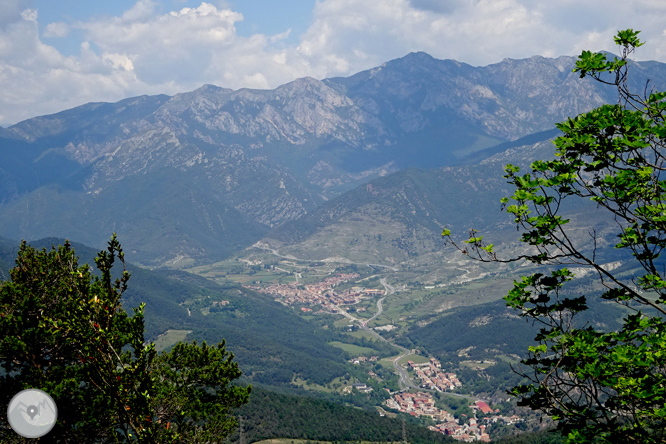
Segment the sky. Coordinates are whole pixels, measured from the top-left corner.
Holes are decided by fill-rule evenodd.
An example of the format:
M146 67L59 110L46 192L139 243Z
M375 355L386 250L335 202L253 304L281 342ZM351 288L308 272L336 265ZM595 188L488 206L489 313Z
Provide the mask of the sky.
M319 79L353 74L416 51L424 51L439 59L453 59L480 67L509 58L518 59L538 55L550 57L579 55L583 49L615 51L612 38L618 29L639 29L646 44L637 50L636 59L666 61L666 0L211 0L207 2L184 0L2 0L0 7L0 125L6 126L34 116L53 113L89 102L112 101L144 94L173 94L190 91L208 83L229 88L272 88L307 75Z

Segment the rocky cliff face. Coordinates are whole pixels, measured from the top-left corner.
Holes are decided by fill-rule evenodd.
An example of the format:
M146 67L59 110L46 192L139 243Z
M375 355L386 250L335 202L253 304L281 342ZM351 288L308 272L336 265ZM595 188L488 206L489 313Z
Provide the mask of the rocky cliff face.
M474 67L449 60L437 60L424 53L415 53L347 78L300 79L272 90L231 90L209 85L175 96L143 96L112 103L92 103L56 114L30 119L0 132L0 235L17 238L79 235L78 240L98 246L118 226L127 232L128 242L137 246L136 260L156 264L180 258L196 260L222 256L256 239L268 230L311 213L326 200L367 181L410 166L427 167L447 166L476 151L483 158L484 148L554 127L554 123L613 99L613 90L580 79L572 72L573 58L510 60L486 67ZM639 83L649 76L657 88L666 84L666 66L654 62L634 65ZM168 237L164 237L165 224L170 225Z

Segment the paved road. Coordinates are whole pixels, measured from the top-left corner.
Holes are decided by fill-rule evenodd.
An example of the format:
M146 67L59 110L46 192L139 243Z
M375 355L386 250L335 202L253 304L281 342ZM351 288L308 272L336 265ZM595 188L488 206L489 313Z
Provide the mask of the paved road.
M393 365L399 376L399 387L401 391L413 388L415 389L419 387L413 382L409 376L407 369L399 365L398 361L404 357L412 353L412 351L385 338L373 330L369 328L364 323L360 325L362 329L384 342L388 343L397 348L403 353L393 360Z
M386 278L381 278L380 281L380 283L384 286L387 293L385 294L387 295L391 295L395 293L395 288L387 283L386 280Z
M393 365L399 376L399 387L401 391L413 388L418 388L410 378L407 370L399 365L398 361L404 357L412 353L413 351L394 343L388 340L367 326L368 323L382 314L383 310L383 302L386 297L395 293L395 288L387 284L386 279L382 278L380 281L386 290L386 295L377 302L377 313L372 317L366 321L362 321L357 318L338 306L334 306L338 312L360 326L360 328L382 341L388 343L397 348L403 353L393 360Z
M363 322L338 306L334 306L338 312L353 322L358 324L362 329L384 342L388 343L402 351L403 353L393 360L393 365L399 375L399 383L400 391L419 388L411 379L406 368L401 367L398 363L401 359L413 352L413 351L392 342L388 340L367 326L368 323L374 320L382 314L383 310L383 302L386 297L395 293L395 288L387 283L386 278L381 278L380 282L384 287L386 291L385 296L378 300L377 305L377 313L367 320ZM301 261L310 261L312 260L300 259L290 256L281 255L277 250L263 245L259 245L256 247L269 251L276 256L287 259ZM393 271L398 271L399 268L380 264L353 263L357 265L364 265L376 267L387 268ZM479 398L448 392L446 394L451 396L470 399L479 399ZM421 389L427 391L433 391L428 389ZM298 281L299 276L297 275L296 280Z
M393 365L399 376L399 387L401 391L413 388L418 388L410 378L407 370L398 364L399 361L406 356L412 353L413 351L394 343L388 340L367 326L367 324L375 319L383 313L383 302L387 296L395 294L395 288L387 283L386 278L381 278L380 282L384 287L386 291L385 296L377 301L377 312L369 319L361 324L361 328L383 341L388 343L401 350L402 354L393 360Z
M380 282L384 287L386 292L384 297L378 300L377 305L377 313L366 321L362 322L357 318L353 316L346 311L335 305L336 311L357 324L365 331L382 341L390 344L399 349L403 352L400 356L394 359L393 364L399 375L399 387L401 391L413 388L418 388L410 378L407 370L399 365L398 361L404 357L412 353L412 351L402 346L396 344L388 340L367 326L368 323L374 320L382 314L383 310L383 302L386 297L395 293L395 288L387 283L386 278L381 278ZM303 260L290 256L284 256L278 253L276 249L269 248L264 246L259 247L270 251L276 256L293 260ZM366 265L376 267L388 268L395 272L399 270L395 267L378 264L366 264L355 263L358 265Z
M409 376L407 369L399 365L399 361L406 356L412 353L412 350L409 350L403 347L397 346L403 350L403 354L393 360L393 365L399 375L399 387L401 391L406 390L413 388L415 389L418 388L414 383Z
M380 283L384 286L385 290L385 296L377 301L377 312L371 318L364 322L362 326L365 327L369 323L373 321L382 314L383 310L383 302L387 296L391 295L395 293L395 288L387 284L386 278L381 278Z
M377 311L371 318L364 322L363 323L363 327L364 327L369 323L373 321L379 316L383 313L383 308L382 304L386 296L385 296L383 297L377 301Z

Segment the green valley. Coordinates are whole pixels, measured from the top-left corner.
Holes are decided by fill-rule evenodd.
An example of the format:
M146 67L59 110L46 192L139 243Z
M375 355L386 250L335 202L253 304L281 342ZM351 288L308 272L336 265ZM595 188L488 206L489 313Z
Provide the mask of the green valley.
M500 199L513 193L503 173L505 164L525 167L536 159L553 159L553 123L615 99L612 93L572 72L574 57L513 59L481 68L417 52L348 77L299 79L270 90L248 89L234 90L208 85L177 95L142 96L113 103L91 103L56 114L34 118L0 129L0 279L7 280L22 237L39 249L61 244L67 236L84 263L91 263L102 243L115 232L125 248L131 278L122 303L127 310L145 302L145 337L162 353L180 342L225 342L243 372L240 384L254 386L249 403L235 412L243 424L227 438L227 444L261 441L272 444L323 442L439 443L469 439L513 443L511 435L528 432L527 442L558 443L562 437L543 432L554 425L549 418L518 406L505 392L523 380L515 373L539 329L501 300L523 274L557 270L505 259L532 254ZM567 240L615 275L630 279L639 271L630 252L615 248L617 229L593 201L558 206L560 216L569 219ZM579 322L597 331L612 331L634 306L595 301ZM605 287L591 268L577 264L562 296L600 295ZM487 234L500 261L471 261L464 241L477 230ZM666 84L666 64L636 62L637 83L651 78L655 87ZM459 249L442 240L443 229L450 230Z

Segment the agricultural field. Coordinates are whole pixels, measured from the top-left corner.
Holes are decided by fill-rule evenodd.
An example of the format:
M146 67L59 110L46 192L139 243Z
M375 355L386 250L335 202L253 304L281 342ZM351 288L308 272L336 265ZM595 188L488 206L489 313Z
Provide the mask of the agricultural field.
M166 332L158 336L153 343L155 344L155 348L158 352L163 351L168 349L180 341L184 341L187 336L192 331L186 330L167 330Z
M352 356L368 356L378 354L377 350L371 348L359 346L352 344L348 344L337 341L334 341L329 343L329 344L334 346L340 348Z

